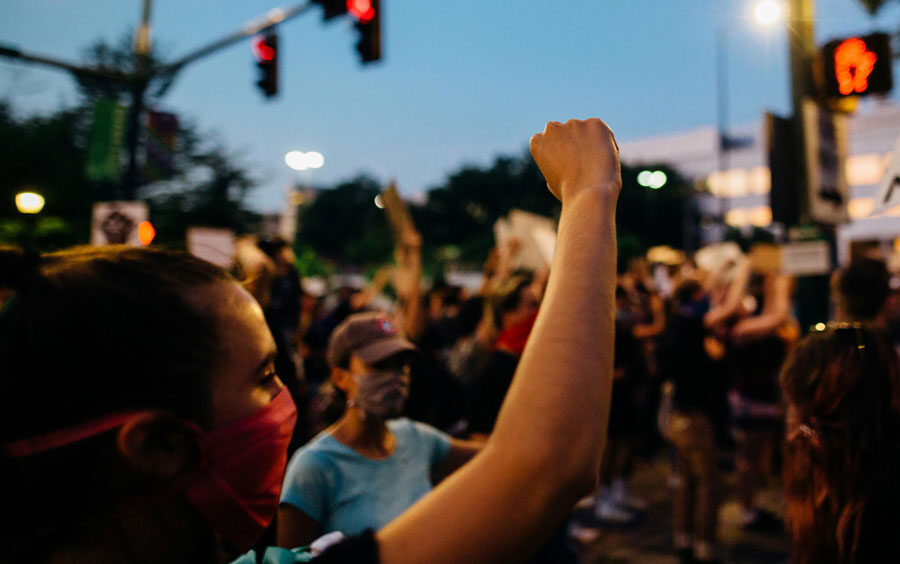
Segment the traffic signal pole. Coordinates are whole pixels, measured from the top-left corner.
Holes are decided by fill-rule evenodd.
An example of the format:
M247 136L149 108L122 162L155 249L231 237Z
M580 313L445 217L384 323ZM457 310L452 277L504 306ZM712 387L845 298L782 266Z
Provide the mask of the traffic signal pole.
M813 97L815 93L813 70L816 51L814 32L814 0L790 0L787 24L789 47L793 120L795 159L798 187L797 191L799 218L799 225L811 223L809 196L809 172L807 168L806 149L808 141L806 137L803 120L803 102L805 98Z
M128 117L128 128L126 140L128 159L120 190L121 199L134 200L140 183L138 172L137 153L139 137L140 115L144 108L147 90L152 82L159 79L164 82L157 92L160 96L170 87L176 74L188 64L212 54L245 38L270 29L305 12L313 6L314 2L304 1L285 8L275 8L262 17L245 23L240 29L195 50L169 64L153 67L150 60L151 40L150 16L152 7L152 0L143 0L141 24L136 33L133 50L135 58L135 70L131 73L111 72L103 69L81 66L51 57L28 53L10 46L0 45L0 56L68 71L77 76L84 76L130 85L131 105Z

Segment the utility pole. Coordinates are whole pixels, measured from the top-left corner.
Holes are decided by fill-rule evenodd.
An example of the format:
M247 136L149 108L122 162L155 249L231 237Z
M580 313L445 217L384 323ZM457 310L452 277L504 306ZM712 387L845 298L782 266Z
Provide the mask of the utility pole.
M816 49L814 33L814 0L789 0L789 13L787 19L787 25L789 45L794 139L794 156L797 173L798 188L797 192L799 217L799 225L811 223L809 197L809 172L807 168L806 152L807 142L804 128L803 99L814 96L815 90L813 71Z
M135 63L135 73L132 79L131 86L132 103L129 110L126 143L128 154L128 164L121 184L120 199L127 201L135 200L138 184L137 153L140 125L140 117L143 110L146 90L152 77L149 57L151 50L150 23L150 14L153 0L144 0L141 23L135 34L133 46L133 52Z

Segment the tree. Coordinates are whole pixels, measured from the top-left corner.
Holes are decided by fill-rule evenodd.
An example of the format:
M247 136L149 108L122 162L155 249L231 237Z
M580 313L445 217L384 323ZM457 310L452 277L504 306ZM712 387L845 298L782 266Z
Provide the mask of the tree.
M35 188L45 196L46 206L40 217L49 236L43 237L44 248L81 244L88 242L91 209L94 202L115 199L116 183L107 181L90 181L84 173L95 100L110 99L119 102L127 101L128 84L81 77L77 80L81 97L75 107L61 110L46 117L36 116L17 118L9 103L0 101L0 219L0 241L16 244L24 226L14 206L14 194L24 189ZM195 125L182 122L174 155L175 174L167 180L145 185L138 194L148 202L159 242L179 245L183 243L186 228L193 225L229 228L239 232L250 230L259 222L259 216L246 208L244 201L256 182L219 141L210 135L201 133ZM87 62L92 66L123 73L131 71L134 60L127 35L114 46L99 41L86 51ZM158 91L147 94L151 104L158 100ZM157 59L152 53L149 64L153 65Z
M312 203L304 207L299 218L300 226L298 237L301 243L312 248L319 254L331 260L360 266L387 262L391 259L393 247L392 233L382 211L375 206L374 200L382 190L382 185L371 176L361 175L353 179L343 182L332 188L319 190Z

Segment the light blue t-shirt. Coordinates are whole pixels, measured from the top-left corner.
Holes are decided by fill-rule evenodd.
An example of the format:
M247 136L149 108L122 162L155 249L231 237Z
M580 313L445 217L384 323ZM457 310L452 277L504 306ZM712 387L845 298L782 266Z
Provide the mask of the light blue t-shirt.
M328 433L321 433L293 455L287 467L280 502L294 506L322 525L322 534L338 530L348 536L359 534L367 529L380 529L412 505L432 489L430 471L446 457L450 447L450 438L442 432L424 424L402 418L386 422L396 439L396 448L389 458L374 460L365 457L338 441Z

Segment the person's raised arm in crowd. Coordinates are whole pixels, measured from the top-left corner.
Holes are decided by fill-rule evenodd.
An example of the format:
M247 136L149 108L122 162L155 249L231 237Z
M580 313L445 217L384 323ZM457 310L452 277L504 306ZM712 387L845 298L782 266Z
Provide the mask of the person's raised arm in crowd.
M421 254L422 238L412 225L408 225L403 233L395 251L397 266L395 274L395 284L401 306L401 327L406 337L415 341L424 331L426 312L423 306L422 285L422 258Z
M743 257L738 260L733 279L728 289L724 300L722 304L715 306L706 313L704 317L704 325L708 328L715 327L735 314L740 307L748 284L751 272L751 262L747 257Z
M781 274L772 274L767 277L765 282L763 310L760 314L746 318L737 323L733 329L733 335L735 339L751 340L769 336L791 319L791 292L793 281L792 276Z
M614 305L616 250L615 211L621 180L617 148L611 131L600 119L551 123L531 140L531 150L554 195L563 201L558 242L546 297L492 436L482 452L404 514L376 534L383 564L427 562L432 564L518 561L538 547L567 514L579 498L593 488L606 433L613 365Z

